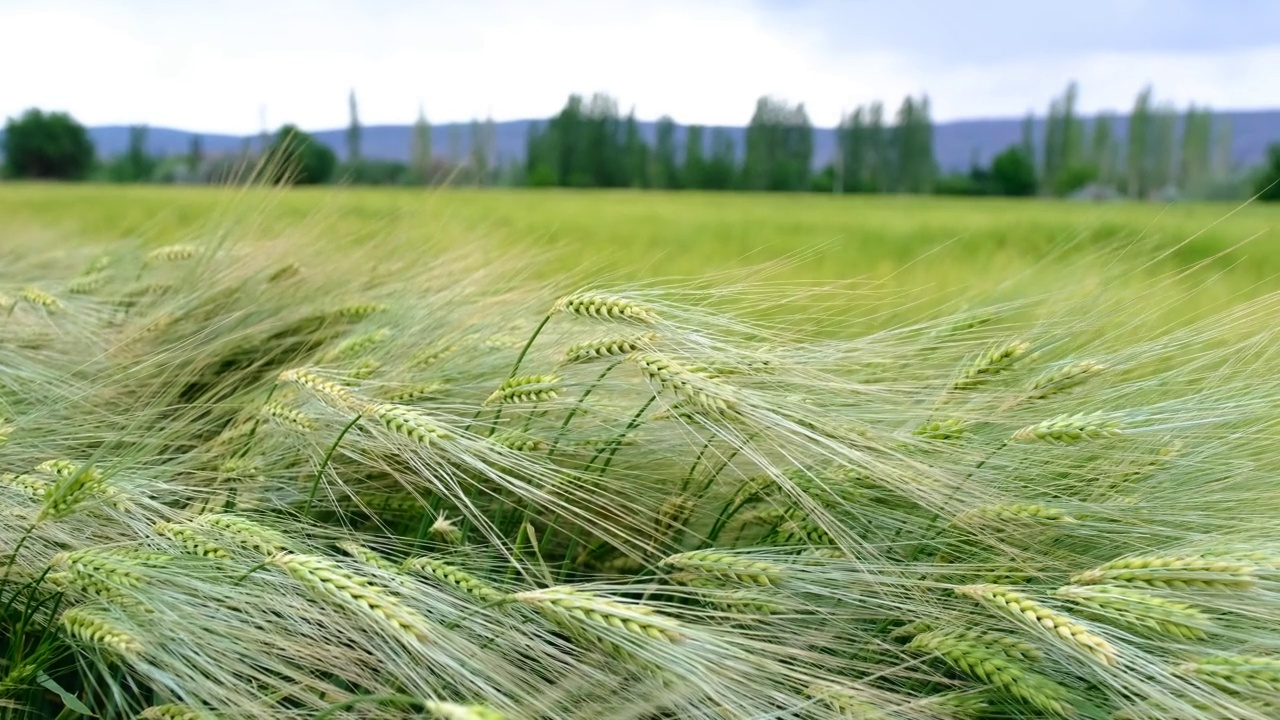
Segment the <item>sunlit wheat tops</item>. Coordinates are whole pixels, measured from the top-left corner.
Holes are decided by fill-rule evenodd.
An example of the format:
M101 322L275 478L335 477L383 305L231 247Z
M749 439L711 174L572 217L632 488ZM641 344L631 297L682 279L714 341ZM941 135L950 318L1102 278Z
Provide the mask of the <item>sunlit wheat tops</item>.
M1257 566L1229 559L1206 558L1197 556L1143 556L1118 559L1077 575L1071 579L1073 584L1086 585L1101 583L1120 583L1181 590L1190 589L1236 589L1252 587L1257 581Z
M1045 676L1033 671L1021 655L1012 653L1004 646L985 642L979 637L970 633L943 630L929 632L916 636L907 647L912 649L936 654L956 669L974 678L988 683L1016 698L1023 700L1043 711L1063 716L1073 715L1069 691Z
M86 605L64 610L61 616L62 626L70 635L85 643L110 650L124 657L133 657L142 652L142 647L138 640L125 630L119 627L105 611Z
M1106 640L1088 629L1082 624L1066 615L1053 610L1011 588L990 584L981 584L955 588L957 594L975 599L991 609L1008 614L1025 622L1042 628L1086 651L1096 659L1106 665L1115 665L1117 661L1115 648Z
M657 337L655 333L645 333L640 335L603 337L574 344L567 348L562 363L567 364L579 363L601 358L623 356L639 350L651 344Z
M365 414L374 418L389 430L418 444L426 446L434 442L451 438L452 434L447 427L439 423L426 413L411 407L390 403L374 404L365 409Z
M1037 441L1060 445L1073 445L1086 440L1093 440L1119 436L1124 433L1119 421L1102 413L1064 415L1022 428L1013 433L1011 440L1025 442Z
M1054 595L1069 600L1092 612L1098 617L1113 624L1121 624L1176 637L1191 639L1201 639L1206 637L1205 628L1210 626L1212 621L1204 611L1190 604L1156 596L1130 587L1110 586L1087 586L1071 585L1058 588Z
M769 586L776 584L783 575L783 568L774 564L711 550L687 552L669 556L661 561L658 565L683 570L716 578L725 579L747 584Z
M684 636L678 623L655 612L652 608L632 603L624 603L570 587L554 587L541 590L528 591L512 595L513 599L537 609L550 618L569 627L584 628L610 629L638 637L667 642L683 642Z
M562 297L554 303L552 311L585 317L609 320L623 320L648 324L657 322L658 314L649 306L623 297L590 293L581 293Z
M395 631L414 641L427 641L432 634L429 622L417 612L403 605L388 592L367 579L354 574L331 560L319 556L281 553L269 558L269 564L280 568L316 595L337 603Z
M971 364L954 383L953 387L958 390L973 389L989 381L999 374L1010 368L1016 361L1025 355L1030 348L1030 344L1024 341L1014 341L998 347L982 355Z

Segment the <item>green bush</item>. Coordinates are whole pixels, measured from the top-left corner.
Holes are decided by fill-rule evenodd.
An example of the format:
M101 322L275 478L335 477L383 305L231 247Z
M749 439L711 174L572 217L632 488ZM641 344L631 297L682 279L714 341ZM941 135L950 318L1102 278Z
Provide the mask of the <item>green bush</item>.
M34 108L26 111L16 119L11 118L6 121L4 139L4 162L5 174L10 177L43 180L81 180L88 176L94 165L94 148L86 129L65 112L45 112Z

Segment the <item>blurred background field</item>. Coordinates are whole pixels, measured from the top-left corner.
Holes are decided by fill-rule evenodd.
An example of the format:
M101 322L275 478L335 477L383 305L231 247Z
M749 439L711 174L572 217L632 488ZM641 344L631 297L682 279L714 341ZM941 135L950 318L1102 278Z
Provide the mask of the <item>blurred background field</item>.
M1208 267L1143 298L1155 310L1181 299L1177 313L1191 319L1198 311L1278 289L1280 208L1270 204L1183 203L1166 205L1027 199L613 191L310 187L282 191L111 185L6 184L0 186L0 220L7 235L49 237L53 242L137 238L156 243L182 242L215 230L230 217L238 219L240 230L264 237L292 232L309 232L314 242L350 244L357 264L360 245L398 238L431 253L444 248L493 253L516 253L528 259L526 270L543 277L628 281L673 281L749 269L753 280L842 283L894 297L905 308L903 293L928 306L968 289L985 294L1005 283L1033 292L1042 278L1058 286L1064 273L1080 272L1081 282L1107 282L1105 273L1128 261L1136 268L1123 282L1133 287L1204 262Z

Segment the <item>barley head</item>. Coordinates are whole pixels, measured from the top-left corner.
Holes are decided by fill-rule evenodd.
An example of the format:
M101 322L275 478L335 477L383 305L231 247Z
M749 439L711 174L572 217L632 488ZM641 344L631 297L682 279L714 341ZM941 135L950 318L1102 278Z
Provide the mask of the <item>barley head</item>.
M485 603L494 603L503 599L507 596L484 582L455 566L433 558L425 557L416 557L406 561L403 566L405 570L416 572L432 577L444 584L455 588Z
M517 404L549 401L558 397L557 386L559 379L556 375L538 375L516 376L505 381L486 399L485 404Z
M562 297L553 304L552 313L560 312L572 315L599 319L628 321L646 324L658 322L658 316L654 309L647 305L623 297L590 293L578 293Z
M1113 666L1117 663L1115 648L1106 640L1069 616L1051 609L1009 587L990 584L961 586L954 590L957 594L974 599L995 611L1006 614L1032 626L1039 628L1083 650L1104 665Z
M674 568L685 571L750 585L771 586L778 583L783 574L783 569L779 566L767 562L751 560L738 556L713 550L702 550L681 553L669 556L659 562L659 566Z
M74 638L84 643L112 651L125 658L133 658L144 650L138 640L116 624L110 616L90 606L78 606L64 610L59 619L65 631Z
M1102 620L1184 639L1203 639L1207 637L1204 628L1211 624L1211 620L1205 612L1190 604L1159 597L1130 587L1116 586L1091 586L1069 585L1056 589L1055 595L1069 600L1092 612Z
M389 593L367 579L352 573L330 559L317 556L288 553L279 553L268 560L269 564L279 568L317 596L345 607L415 642L426 642L431 634L430 623L416 611L402 604Z
M1077 585L1089 585L1103 583L1140 585L1163 589L1187 590L1192 589L1216 590L1250 588L1256 584L1258 568L1251 564L1230 559L1206 558L1198 556L1141 556L1117 559L1075 576L1070 581Z
M1085 440L1090 440L1121 436L1123 432L1119 422L1114 419L1108 418L1102 413L1064 415L1022 428L1012 435L1011 440L1024 442L1037 441L1061 445L1073 445Z
M1045 712L1061 716L1069 716L1073 714L1069 691L1047 677L1031 670L1025 660L1007 653L1002 646L988 644L972 638L967 634L944 631L932 631L918 635L908 644L908 648L936 654L958 671L989 684L1014 697L1024 701Z

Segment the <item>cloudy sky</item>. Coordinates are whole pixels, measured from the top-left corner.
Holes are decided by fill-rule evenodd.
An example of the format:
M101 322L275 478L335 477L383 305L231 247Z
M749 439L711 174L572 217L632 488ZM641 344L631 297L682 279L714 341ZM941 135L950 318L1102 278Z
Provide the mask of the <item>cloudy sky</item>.
M88 125L140 123L209 132L257 132L263 107L269 127L289 121L313 130L346 125L348 89L355 88L365 124L411 123L420 102L436 123L490 115L499 120L549 116L571 92L606 91L647 120L666 113L685 123L742 124L762 93L805 102L816 124L835 124L844 110L879 98L894 106L907 93L929 92L938 120L1019 115L1044 108L1071 78L1080 82L1083 109L1126 109L1141 86L1152 82L1159 98L1236 110L1280 105L1280 1L1262 0L1075 0L1066 3L1019 0L643 0L220 0L200 3L165 0L0 0L0 116L10 116L29 106L68 110Z

